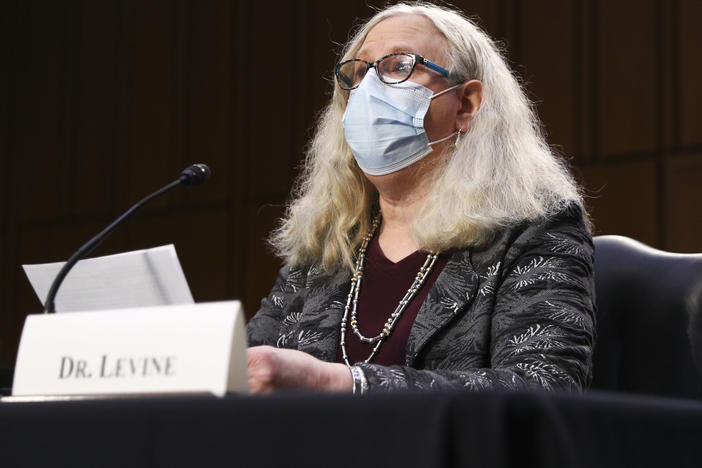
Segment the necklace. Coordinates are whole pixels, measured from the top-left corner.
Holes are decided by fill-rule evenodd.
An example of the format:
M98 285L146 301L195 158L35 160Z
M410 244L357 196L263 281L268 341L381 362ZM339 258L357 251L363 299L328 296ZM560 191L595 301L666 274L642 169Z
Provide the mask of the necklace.
M363 363L369 363L377 353L384 340L389 336L404 310L420 288L429 274L437 258L438 254L429 251L427 258L417 274L412 284L393 312L388 318L381 332L376 336L370 338L363 335L358 328L358 317L357 313L358 301L362 278L366 249L380 223L381 216L379 213L374 219L368 232L364 238L360 248L353 275L351 279L351 285L340 326L340 342L343 360L347 366L351 368L346 349L346 338L347 324L350 311L350 327L361 341L369 344L376 343L370 355Z

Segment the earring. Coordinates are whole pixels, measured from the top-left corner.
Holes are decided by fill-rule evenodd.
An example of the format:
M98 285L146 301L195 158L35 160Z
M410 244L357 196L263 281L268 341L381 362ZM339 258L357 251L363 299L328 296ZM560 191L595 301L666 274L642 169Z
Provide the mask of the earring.
M461 128L456 132L458 133L454 145L457 150L460 144L461 135L466 132L465 131L465 130Z

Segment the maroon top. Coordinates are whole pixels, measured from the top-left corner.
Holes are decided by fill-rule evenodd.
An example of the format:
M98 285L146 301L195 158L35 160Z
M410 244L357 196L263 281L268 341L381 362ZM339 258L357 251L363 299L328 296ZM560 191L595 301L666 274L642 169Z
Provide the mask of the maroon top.
M360 332L368 338L376 336L383 330L384 325L412 284L417 274L427 258L427 252L415 252L395 263L386 258L379 245L378 236L374 236L367 248L358 304L357 321ZM406 347L410 331L420 307L439 274L448 261L450 254L441 254L436 260L430 274L402 313L389 336L385 339L371 363L385 365L405 365ZM353 331L350 325L351 316L349 311L346 338L346 350L351 364L366 360L372 351L376 343L371 344L362 342ZM343 362L340 345L337 354L337 362Z

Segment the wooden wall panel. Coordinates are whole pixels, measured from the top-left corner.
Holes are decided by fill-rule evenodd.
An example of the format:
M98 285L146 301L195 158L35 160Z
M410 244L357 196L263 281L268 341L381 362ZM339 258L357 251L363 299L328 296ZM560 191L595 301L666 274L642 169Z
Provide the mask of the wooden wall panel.
M148 2L134 2L133 19L134 40L133 61L123 65L133 68L133 95L125 97L130 100L131 112L128 118L130 123L129 133L130 143L129 155L126 159L126 170L121 201L124 207L134 203L155 189L154 184L166 184L178 170L171 143L174 134L175 116L183 99L176 84L183 78L176 74L176 62L180 57L181 50L176 49L177 19L174 3L167 0L156 0ZM153 202L153 206L166 206L170 196ZM158 181L163 177L163 182Z
M573 155L575 148L575 130L573 117L581 110L576 108L576 87L582 82L574 75L575 61L582 58L574 56L573 23L573 14L574 6L573 1L555 0L532 3L524 10L521 30L522 36L523 61L525 68L525 80L536 103L539 115L548 133L549 144L556 145L565 155Z
M206 190L180 191L184 198L195 200L227 200L230 181L229 160L232 149L241 157L236 147L230 148L229 122L232 116L230 111L233 70L238 74L246 70L245 64L233 57L230 40L232 15L230 3L220 2L206 2L204 3L189 3L187 10L187 15L190 26L187 30L187 44L184 51L186 57L184 75L186 95L183 119L183 138L178 165L183 168L192 163L206 162L211 168L215 176L208 182Z
M241 189L245 195L243 210L238 224L232 227L235 232L243 232L244 236L240 237L238 246L245 260L234 265L240 272L239 284L241 288L237 291L243 299L244 307L249 316L257 310L260 296L268 293L280 263L267 255L263 241L274 224L272 220L263 223L259 217L261 208L268 205L281 206L287 198L292 182L295 164L299 161L301 146L298 131L298 115L302 89L300 77L305 64L298 55L298 37L302 32L296 22L298 10L306 5L293 2L277 1L272 3L254 3L249 10L250 34L245 45L250 51L241 71L246 77L243 91L247 94L242 117L246 120L247 134L243 135L248 149L247 160ZM277 11L277 15L268 15L271 10Z
M251 107L246 111L250 117L250 126L256 132L249 135L251 152L248 177L251 181L250 194L254 200L266 201L286 196L290 188L292 173L291 162L297 160L295 148L291 145L296 139L291 129L291 124L296 112L296 88L291 86L291 79L297 81L298 69L306 65L298 59L294 46L295 40L293 22L297 7L294 2L279 1L270 3L255 3L252 13L252 35L250 45L252 52L250 65L241 71L250 75ZM269 15L270 11L276 11L276 15Z
M666 210L668 214L668 222L666 226L668 243L667 247L672 251L683 252L702 252L701 244L702 236L702 210L699 205L702 200L702 153L668 160L666 171L668 192Z
M494 0L464 0L452 3L465 13L469 17L478 23L478 25L486 31L495 39L499 40L498 21L499 12L498 11L500 3Z
M574 13L575 17L573 21L575 48L574 53L576 57L573 70L574 78L579 84L575 87L576 96L573 111L573 122L577 129L574 133L574 155L579 164L586 164L599 156L599 145L596 96L598 95L598 83L594 76L597 69L596 55L598 30L593 25L597 25L596 12L592 2L583 2L577 1L574 5Z
M616 234L629 236L651 245L657 245L657 222L656 199L657 195L656 168L652 162L640 161L609 164L583 168L584 184L588 195L587 204L595 226L595 234Z
M23 206L22 217L26 219L53 218L64 214L66 206L66 184L64 178L64 169L66 160L64 135L62 129L67 120L66 65L68 49L65 19L69 5L61 2L30 1L18 3L14 44L19 48L16 57L15 92L17 105L13 110L15 148L13 156L17 164L16 176L19 180L20 196Z
M251 50L249 46L252 27L250 22L252 2L235 2L230 13L231 29L228 40L231 53L229 60L231 69L229 91L229 113L228 132L230 140L229 150L227 154L229 167L228 175L227 202L229 206L227 225L228 239L232 248L231 254L227 259L226 274L233 296L241 298L245 290L246 272L250 265L246 247L248 236L247 231L250 224L247 218L249 199L248 157L251 147L251 126L248 112L253 95L251 87L253 80L251 73L240 72L240 63L250 63Z
M655 149L655 120L656 100L660 97L656 87L659 71L656 64L654 0L629 0L612 2L602 1L593 2L596 6L597 22L593 24L597 29L596 43L597 65L595 79L598 83L597 110L599 145L595 150L605 155L651 151Z
M12 195L12 180L6 180L0 187L0 330L8 330L10 326L10 315L2 312L9 310L9 299L12 289L10 269L14 259L10 254L10 238L14 237L11 228L12 204L10 200ZM14 176L15 158L8 157L13 150L10 140L10 136L13 132L11 115L14 105L10 91L14 86L11 74L3 72L0 76L0 108L6 111L0 111L0 159L4 166L3 170ZM4 64L10 70L14 64L13 48L12 42L14 35L16 3L12 2L6 2L0 5L0 63ZM0 332L0 367L7 359L6 332Z
M680 123L681 143L685 145L702 145L702 85L702 59L702 26L702 2L698 0L681 0L680 7L679 29L680 59L680 82L674 85L680 87Z
M115 191L114 182L111 176L115 156L116 98L118 63L115 59L118 42L117 2L82 2L80 10L74 15L76 19L73 32L74 56L69 73L72 77L72 86L67 91L69 105L74 106L73 118L64 130L66 140L70 142L66 156L68 164L68 187L70 211L73 215L98 215L108 220L112 205L112 195Z

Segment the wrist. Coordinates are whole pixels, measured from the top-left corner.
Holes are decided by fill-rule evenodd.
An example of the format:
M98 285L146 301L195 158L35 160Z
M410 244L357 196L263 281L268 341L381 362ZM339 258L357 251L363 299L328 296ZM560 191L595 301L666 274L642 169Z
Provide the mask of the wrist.
M332 392L341 392L350 393L353 389L353 379L351 373L346 365L338 363L327 363L329 367L327 374L326 372L327 380L326 385L323 387Z

